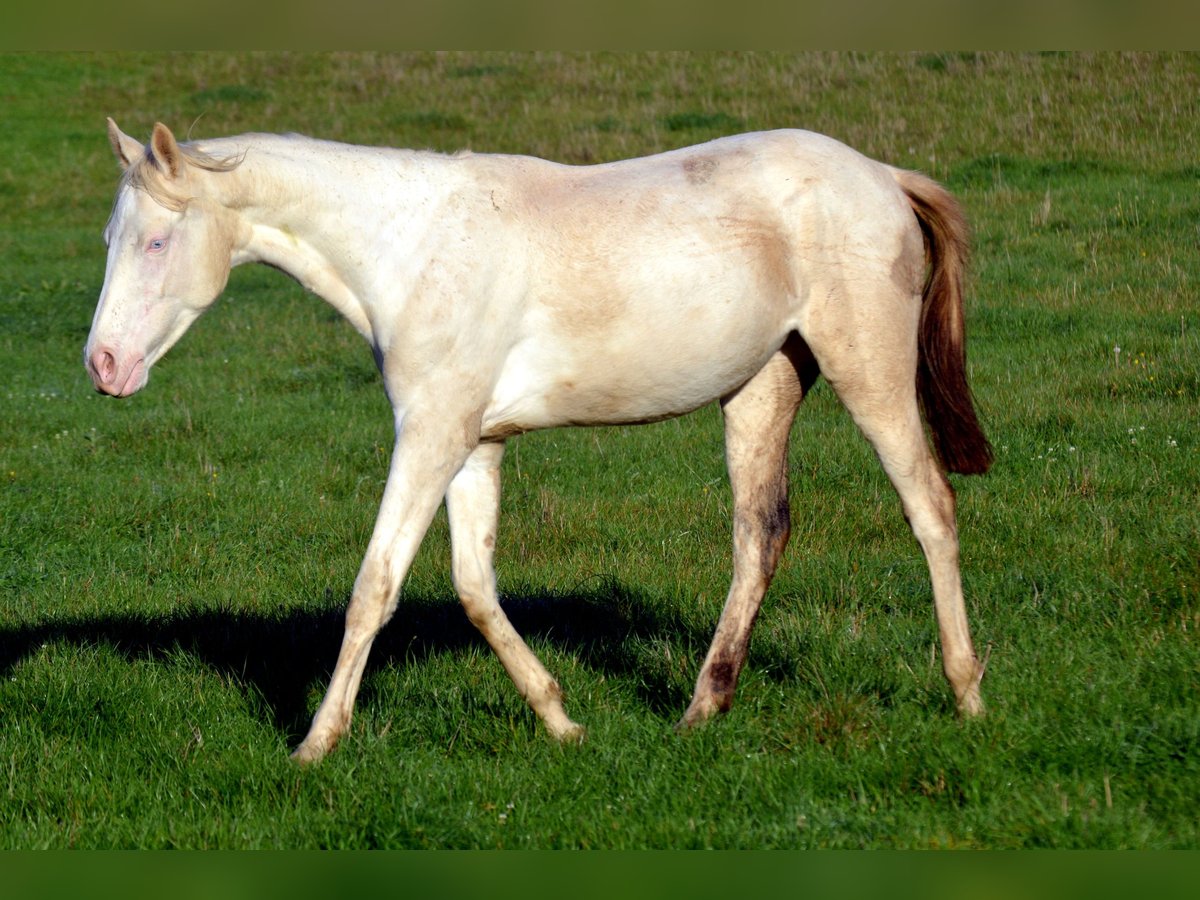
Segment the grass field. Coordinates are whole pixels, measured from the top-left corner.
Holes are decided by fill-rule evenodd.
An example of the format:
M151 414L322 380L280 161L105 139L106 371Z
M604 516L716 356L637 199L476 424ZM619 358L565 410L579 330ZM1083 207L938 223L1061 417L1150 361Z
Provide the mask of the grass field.
M1200 434L1200 263L1200 58L1195 55L951 54L558 54L0 55L0 353L0 847L636 847L1195 848L1200 769ZM975 230L969 313L972 381L998 461L987 477L957 480L965 584L977 645L991 647L984 721L960 723L940 671L926 568L880 468L827 387L817 389L796 420L791 458L793 538L759 621L733 711L696 734L674 734L729 583L729 502L717 410L654 426L537 433L512 442L507 456L497 573L510 617L565 687L568 712L590 730L586 745L563 749L549 741L463 613L450 589L444 513L435 521L407 584L400 611L375 645L350 736L322 766L301 770L288 760L323 692L341 638L341 618L386 476L392 418L366 345L330 309L273 270L237 269L219 305L157 366L147 390L123 403L93 394L80 360L104 270L101 239L118 174L103 129L106 114L140 137L158 120L196 136L290 130L361 143L529 153L578 164L644 154L739 131L798 126L830 134L873 156L937 176L961 197Z

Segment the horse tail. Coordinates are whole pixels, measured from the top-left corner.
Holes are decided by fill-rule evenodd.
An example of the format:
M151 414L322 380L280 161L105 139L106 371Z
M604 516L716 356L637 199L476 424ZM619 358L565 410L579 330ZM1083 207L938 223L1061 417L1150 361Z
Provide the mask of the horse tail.
M983 474L993 462L993 451L981 428L967 380L964 305L964 275L968 252L968 228L957 201L936 182L918 173L893 169L894 177L908 199L924 234L929 270L924 287L918 335L917 391L922 411L929 426L937 454L947 471L963 474Z

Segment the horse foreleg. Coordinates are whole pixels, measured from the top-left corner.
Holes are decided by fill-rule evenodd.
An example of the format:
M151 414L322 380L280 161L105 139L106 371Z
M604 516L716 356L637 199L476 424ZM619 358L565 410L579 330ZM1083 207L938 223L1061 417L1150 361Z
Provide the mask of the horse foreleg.
M465 443L462 422L449 415L419 417L410 413L399 428L389 474L376 524L347 609L345 631L339 655L326 695L316 713L307 736L291 756L299 762L314 762L325 756L348 729L355 700L373 640L395 611L403 580L450 481L473 447Z
M737 681L746 657L751 631L764 596L789 537L790 521L787 487L787 452L790 427L805 389L816 375L806 348L790 344L745 385L721 403L725 419L726 452L734 505L733 528L734 572L730 590L711 645L698 676L693 697L678 727L692 727L718 711L727 711L732 703Z
M446 496L452 548L452 573L454 584L467 615L497 655L519 691L553 736L562 741L578 741L584 737L584 729L567 717L563 708L561 689L514 628L499 605L493 561L497 530L500 489L500 464L504 448L503 443L484 443L479 445L450 484Z

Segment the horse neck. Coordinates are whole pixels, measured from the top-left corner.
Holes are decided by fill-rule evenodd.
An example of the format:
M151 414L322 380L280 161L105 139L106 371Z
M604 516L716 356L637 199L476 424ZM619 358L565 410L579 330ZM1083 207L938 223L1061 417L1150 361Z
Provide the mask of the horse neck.
M265 231L275 230L289 238L288 244L294 244L296 240L306 240L321 244L326 236L318 225L339 211L331 208L333 201L346 206L353 202L355 195L342 153L335 144L323 153L303 139L286 139L268 135L254 135L240 140L235 146L243 156L242 164L231 172L231 177L219 181L220 204L237 211L250 226Z
M244 162L223 182L221 203L240 216L247 239L233 263L261 262L281 270L334 306L368 339L372 339L370 272L362 268L364 236L393 232L404 244L399 228L418 229L423 225L410 213L408 223L397 226L407 210L429 209L428 195L444 189L427 171L438 157L409 151L381 151L315 141L269 137L247 139L239 148L245 152Z

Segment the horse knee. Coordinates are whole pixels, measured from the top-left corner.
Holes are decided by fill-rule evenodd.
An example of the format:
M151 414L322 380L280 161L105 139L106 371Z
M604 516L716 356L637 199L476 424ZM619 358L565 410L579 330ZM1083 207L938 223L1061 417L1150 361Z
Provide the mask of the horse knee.
M486 634L495 614L494 606L484 601L479 595L466 593L459 591L460 601L469 621L482 633Z
M482 632L494 616L497 607L495 599L494 583L487 574L475 566L455 566L452 572L452 580L461 604L469 620Z
M386 561L366 560L358 575L346 613L346 631L375 633L385 625L395 611L399 594L399 578L393 573Z

